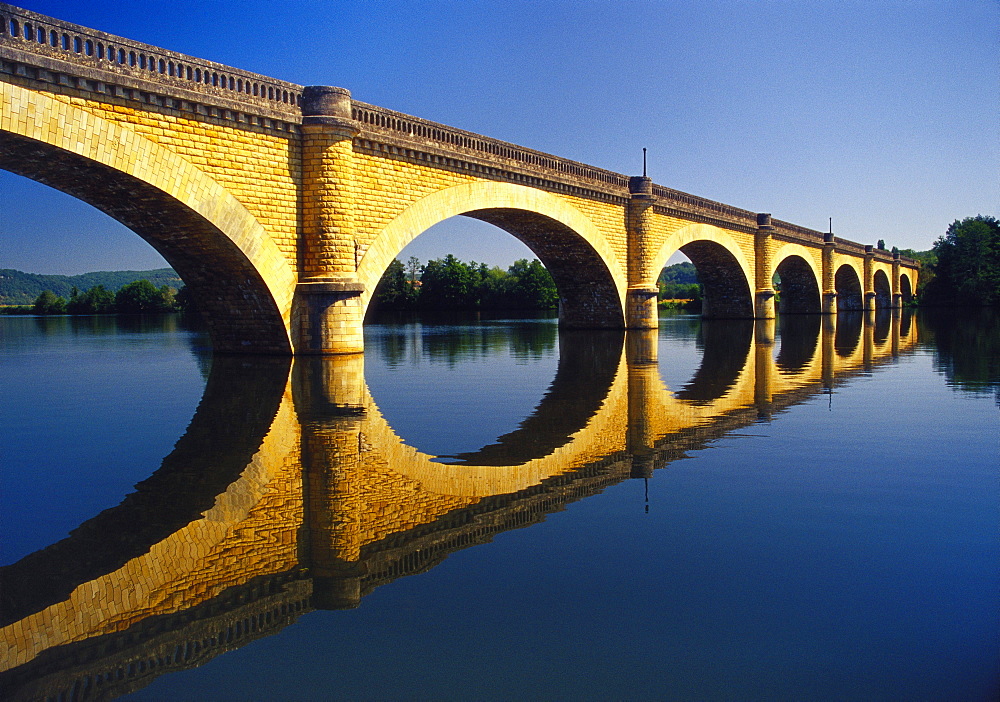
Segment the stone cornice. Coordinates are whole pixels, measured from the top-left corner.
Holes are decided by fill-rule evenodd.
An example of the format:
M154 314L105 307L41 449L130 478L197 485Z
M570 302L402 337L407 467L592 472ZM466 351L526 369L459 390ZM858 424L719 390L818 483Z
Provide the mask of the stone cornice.
M483 178L515 183L550 191L623 205L627 202L627 196L618 191L602 188L591 182L581 181L544 171L534 172L514 166L509 168L488 157L471 155L440 147L436 144L403 139L394 135L382 135L365 130L354 140L355 149L361 152L459 171L474 173Z
M302 90L301 86L145 44L52 18L0 2L0 57L9 62L38 68L64 76L157 94L165 97L275 118L295 123L300 121L299 101Z

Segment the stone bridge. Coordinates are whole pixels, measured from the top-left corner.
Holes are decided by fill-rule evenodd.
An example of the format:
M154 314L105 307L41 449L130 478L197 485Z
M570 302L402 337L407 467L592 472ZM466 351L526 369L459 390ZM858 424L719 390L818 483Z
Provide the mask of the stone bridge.
M426 571L456 550L490 541L496 533L537 523L551 513L629 478L648 478L691 451L909 353L916 345L918 331L907 309L890 311L783 318L779 345L775 345L774 320L705 322L702 365L683 386L668 389L661 380L652 333L608 334L562 334L559 367L545 398L519 428L490 445L446 464L402 442L380 412L365 383L361 354L304 359L215 357L203 399L187 431L158 470L121 503L76 528L69 537L0 570L0 685L8 699L106 699L138 688L164 672L187 668L278 630L314 608L353 608L370 591L399 577Z
M704 287L705 317L774 318L776 274L781 280L780 311L813 313L898 307L916 291L918 264L894 254L654 184L645 176L629 177L353 100L346 89L320 86L303 87L82 27L0 3L0 168L40 181L93 205L128 226L158 250L191 289L207 319L216 351L288 354L357 352L363 349L362 324L381 274L403 247L429 227L451 216L464 215L494 224L525 243L553 275L560 295L560 320L565 328L656 328L656 276L671 255L680 250L695 264Z

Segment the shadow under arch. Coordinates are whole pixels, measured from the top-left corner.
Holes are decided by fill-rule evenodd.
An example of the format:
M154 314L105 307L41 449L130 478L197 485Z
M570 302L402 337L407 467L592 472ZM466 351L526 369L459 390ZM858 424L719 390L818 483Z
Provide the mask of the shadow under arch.
M902 297L902 302L907 303L911 302L913 298L913 291L909 275L905 273L901 273L899 279L899 290Z
M814 271L802 256L792 255L783 259L776 268L776 272L780 279L780 296L778 304L778 312L782 314L816 314L822 311L818 281Z
M723 397L736 383L749 359L754 330L753 320L704 320L698 332L697 343L703 350L702 361L691 380L674 395L676 399L698 405L708 405Z
M66 599L79 584L113 572L204 514L242 473L259 449L276 416L288 381L290 358L271 356L248 357L215 355L203 397L187 429L160 467L117 506L106 510L74 529L68 537L0 569L0 628Z
M291 354L288 324L295 281L291 267L257 220L224 188L182 158L136 133L71 105L8 83L0 83L0 168L39 182L87 202L128 227L156 249L191 289L206 322L216 351Z
M547 456L572 440L572 435L584 427L597 412L606 398L617 373L624 342L624 332L610 330L602 332L564 332L559 338L559 360L555 378L532 414L524 420L516 430L499 437L496 442L477 451L439 457L448 459L448 465L514 466Z
M888 276L883 270L876 270L873 275L873 287L875 295L875 305L877 309L886 309L890 307L892 303L892 291Z
M739 245L730 232L710 224L694 223L685 226L668 237L654 257L652 263L652 269L659 272L674 253L679 251L686 255L696 267L699 281L703 287L702 316L708 318L753 318L753 296L751 292L752 270Z
M780 346L775 362L779 370L786 373L797 373L803 371L813 359L819 348L822 322L822 317L818 315L785 315L778 318L780 341Z
M852 265L844 264L837 268L834 281L837 298L837 309L844 311L861 311L864 307L863 294L860 277Z
M553 194L534 188L506 183L474 182L450 187L426 196L411 205L379 232L358 266L358 278L365 288L362 298L362 309L367 311L374 291L388 265L407 244L435 224L454 216L464 215L489 223L507 232L528 246L553 276L560 298L560 324L568 328L624 328L624 299L627 282L621 273L614 249L594 224L584 214Z
M711 241L699 240L681 246L679 250L689 258L694 265L703 288L702 316L708 318L753 319L753 300L749 284L735 256L725 247L718 243Z

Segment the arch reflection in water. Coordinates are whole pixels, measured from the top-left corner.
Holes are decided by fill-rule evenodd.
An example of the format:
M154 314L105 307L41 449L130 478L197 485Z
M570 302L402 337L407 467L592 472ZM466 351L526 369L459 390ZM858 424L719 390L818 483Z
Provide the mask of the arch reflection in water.
M425 571L456 550L491 540L497 533L543 520L549 513L629 478L644 477L731 431L812 396L914 346L916 329L905 312L892 315L885 339L873 314L860 317L859 332L838 333L829 317L819 324L781 322L778 359L773 321L727 332L705 328L703 362L691 382L675 396L661 382L656 332L622 335L560 336L560 368L544 399L519 428L479 451L455 456L459 463L445 464L401 442L382 416L364 381L364 356L297 360L293 369L282 359L215 358L203 400L187 431L157 471L120 505L79 526L68 538L1 570L0 685L16 700L52 697L106 698L140 688L162 673L197 666L217 655L279 630L312 609L355 607L366 594L396 578ZM735 362L712 348L715 344L738 352Z

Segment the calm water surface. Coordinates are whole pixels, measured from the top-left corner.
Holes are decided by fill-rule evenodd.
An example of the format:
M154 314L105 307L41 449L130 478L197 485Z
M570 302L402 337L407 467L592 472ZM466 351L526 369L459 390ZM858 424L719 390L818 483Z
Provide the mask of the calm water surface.
M215 357L201 328L179 319L0 318L0 520L0 695L14 699L250 700L365 699L991 700L997 696L1000 664L1000 328L995 313L966 318L948 314L786 318L775 325L665 317L657 334L560 333L553 320L400 320L367 326L365 357L300 361Z

